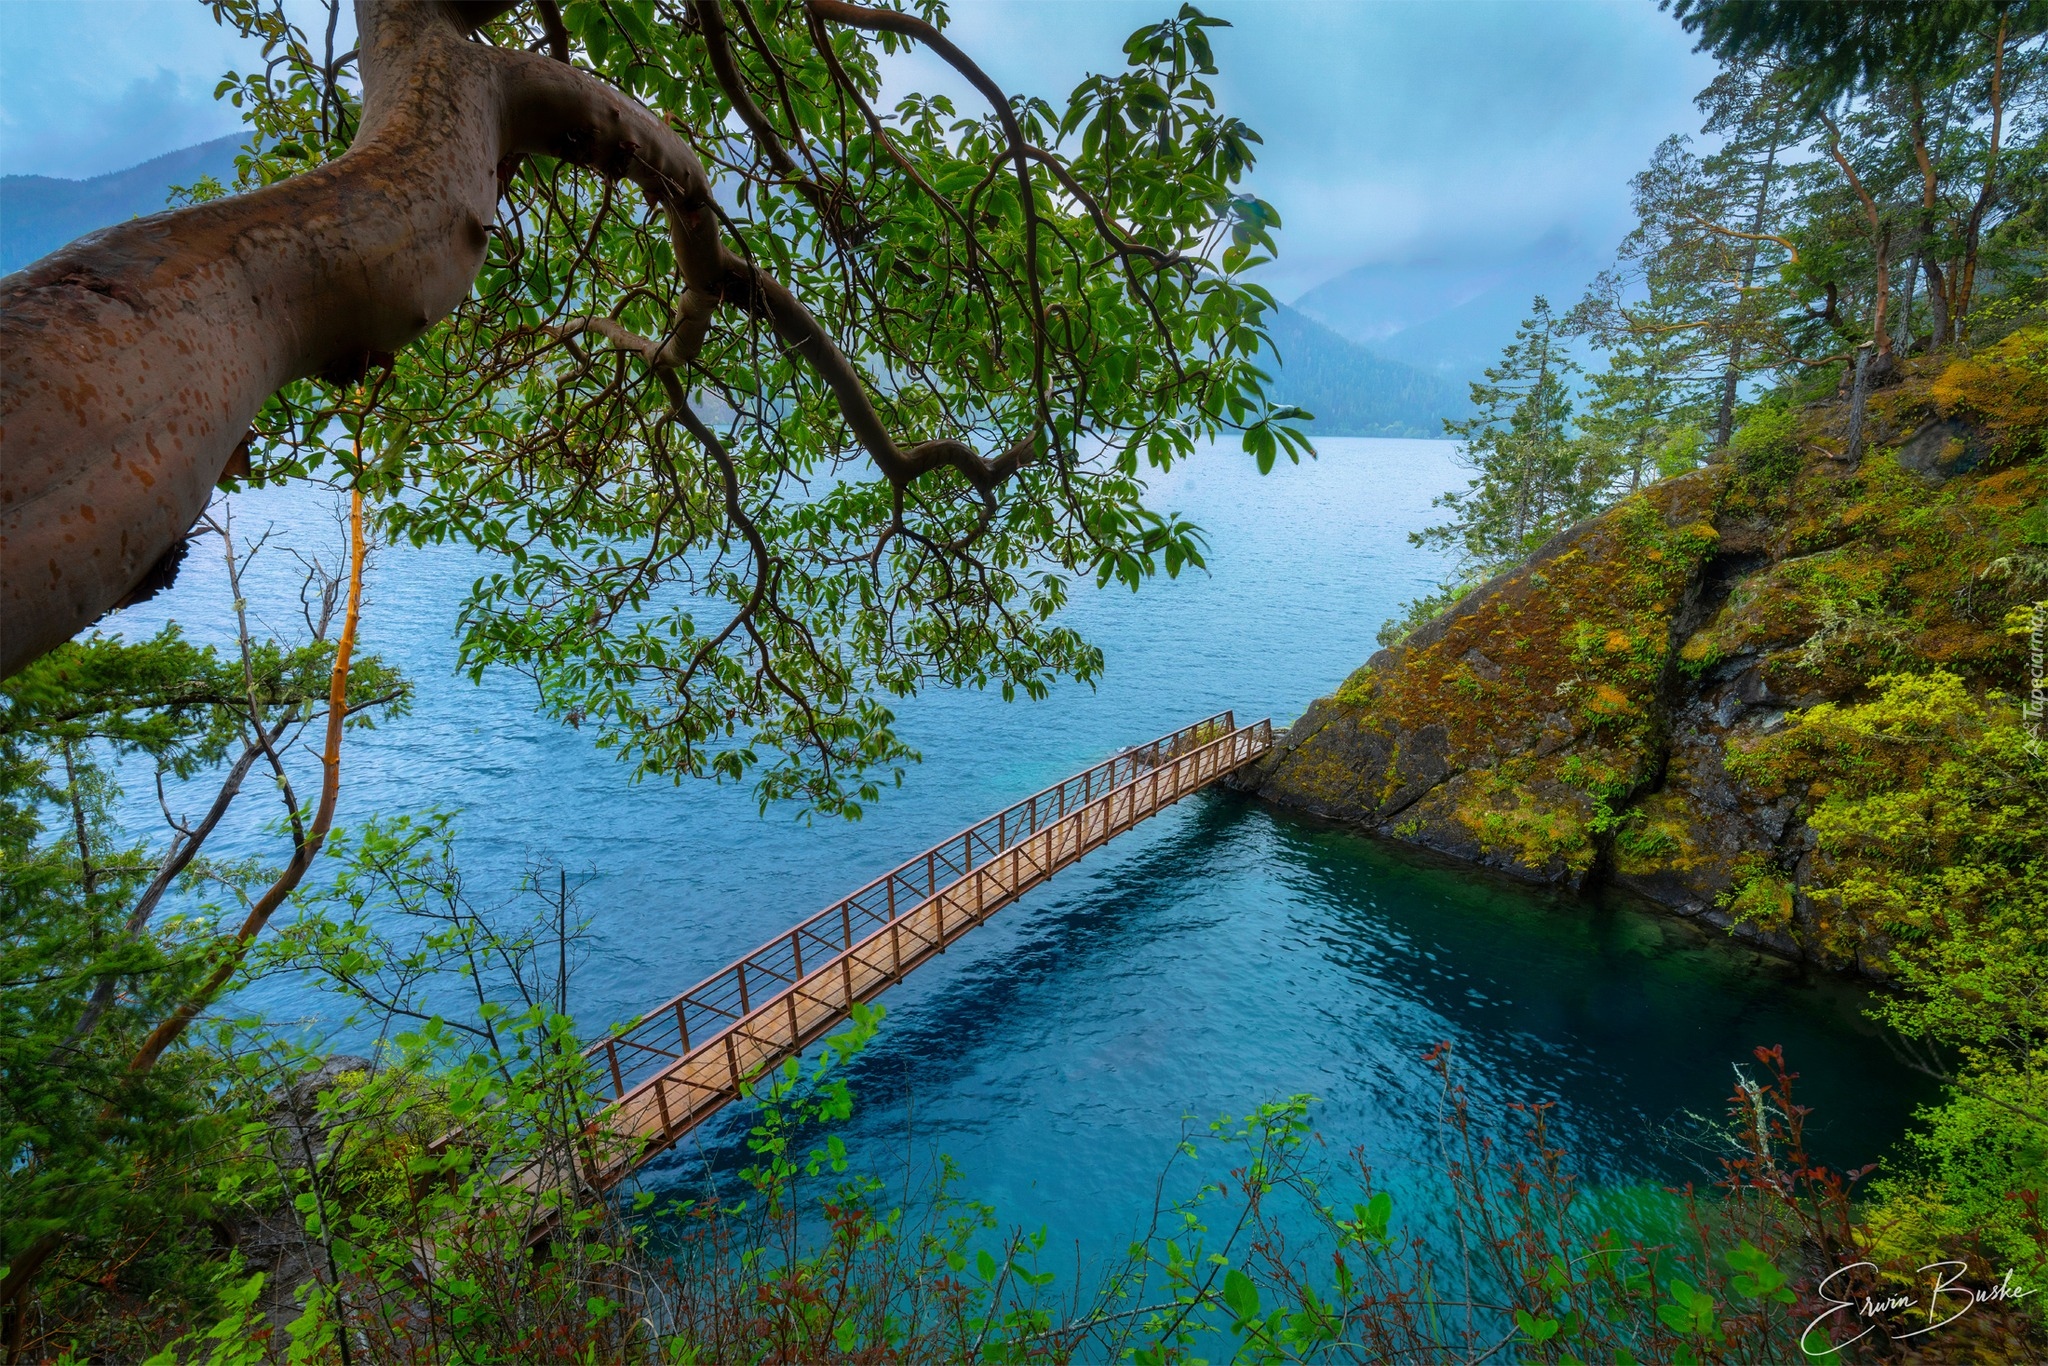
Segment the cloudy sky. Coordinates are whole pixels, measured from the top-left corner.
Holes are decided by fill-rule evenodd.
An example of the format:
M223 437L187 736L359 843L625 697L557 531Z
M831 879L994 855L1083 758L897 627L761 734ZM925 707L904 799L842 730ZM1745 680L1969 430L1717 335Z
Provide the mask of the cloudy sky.
M1664 134L1697 127L1690 99L1711 73L1675 22L1648 0L1216 0L1206 8L1236 25L1217 37L1221 100L1266 138L1255 189L1283 212L1282 259L1269 283L1285 299L1356 266L1452 257L1476 263L1515 256L1538 242L1568 241L1603 255L1627 227L1627 181ZM215 24L203 0L0 0L0 172L88 177L235 130L234 112L211 98L223 70L254 65L255 54ZM1134 27L1177 9L1178 0L955 0L954 37L1010 89L1060 98L1085 71L1119 66L1121 41ZM895 79L928 88L950 83L950 72L916 58Z

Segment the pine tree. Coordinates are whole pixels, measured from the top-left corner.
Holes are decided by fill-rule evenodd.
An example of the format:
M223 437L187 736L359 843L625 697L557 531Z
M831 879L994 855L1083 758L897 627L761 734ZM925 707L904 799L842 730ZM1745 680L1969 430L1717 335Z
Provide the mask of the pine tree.
M1812 130L1787 84L1765 65L1749 64L1724 70L1698 97L1706 132L1722 143L1705 159L1693 154L1688 137L1672 136L1661 143L1631 187L1637 225L1624 240L1615 260L1570 315L1572 329L1618 357L1634 349L1654 353L1656 368L1676 389L1670 405L1700 412L1695 421L1711 426L1716 446L1727 443L1742 383L1795 349L1781 333L1790 299L1779 269L1794 253L1785 236L1796 186L1787 155Z
M1670 335L1652 335L1623 343L1610 353L1607 368L1590 376L1587 411L1579 425L1586 474L1596 481L1602 503L1630 495L1648 483L1696 467L1707 446L1702 424L1711 417L1711 406L1700 380L1700 348Z
M1474 417L1461 422L1445 421L1446 433L1462 443L1461 462L1475 473L1466 490L1443 493L1433 503L1453 513L1451 521L1410 536L1415 545L1458 549L1467 572L1480 573L1525 556L1556 530L1593 511L1605 481L1589 456L1589 447L1573 435L1573 380L1582 371L1565 351L1563 325L1544 296L1535 297L1531 314L1483 381L1470 386Z
M1770 363L1773 316L1784 307L1773 268L1789 254L1782 237L1795 183L1789 164L1799 142L1810 131L1811 117L1775 65L1750 61L1726 67L1695 100L1704 116L1703 133L1723 140L1720 148L1701 163L1702 180L1713 192L1709 212L1692 223L1692 239L1710 238L1718 261L1718 308L1707 331L1722 359L1714 413L1714 445L1724 448L1732 436L1737 401L1744 380Z

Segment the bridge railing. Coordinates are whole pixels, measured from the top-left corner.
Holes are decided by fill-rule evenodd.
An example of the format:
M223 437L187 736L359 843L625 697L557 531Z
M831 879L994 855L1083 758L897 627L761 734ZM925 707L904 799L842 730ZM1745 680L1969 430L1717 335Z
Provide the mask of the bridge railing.
M1073 812L1165 765L1236 733L1233 712L1226 711L1121 753L1009 807L929 849L643 1015L639 1020L596 1041L584 1051L616 1100L753 1013L757 1005L784 992L816 968L932 899L942 890L1010 852Z
M1020 896L1118 835L1272 748L1271 722L1262 721L1241 729L1221 728L1195 742L1186 740L1198 727L1117 757L1115 771L1124 780L1040 823L1035 830L915 904L903 897L898 914L839 951L810 960L806 972L765 997L743 1017L700 1041L665 1067L650 1070L591 1127L582 1180L604 1190L742 1094L746 1081L798 1053L847 1019L855 1003L871 999Z

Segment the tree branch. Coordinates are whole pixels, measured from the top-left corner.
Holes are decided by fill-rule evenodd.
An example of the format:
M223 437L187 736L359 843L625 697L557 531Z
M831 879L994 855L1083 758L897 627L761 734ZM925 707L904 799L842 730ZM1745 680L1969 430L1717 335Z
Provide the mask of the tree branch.
M309 831L297 841L286 869L252 906L227 953L206 980L151 1032L129 1064L130 1073L147 1073L197 1016L212 1004L245 960L253 941L301 880L328 834L338 797L342 735L347 708L347 684L360 615L365 547L362 492L359 486L351 492L350 529L351 557L347 606L331 672L326 740L322 758L323 779L319 804Z
M712 71L723 93L774 170L806 199L837 235L845 225L820 184L805 174L788 152L778 132L753 97L736 60L720 0L691 0L689 11L695 17L706 42Z
M838 0L804 0L807 13L817 19L868 31L892 33L915 39L930 48L972 84L985 97L1004 129L1019 184L1033 344L1033 388L1040 424L1049 437L1053 427L1046 395L1044 308L1038 258L1039 219L1029 169L1028 148L1006 92L933 25L913 15L893 10L872 9Z
M126 937L133 940L146 928L166 889L190 864L228 810L255 760L268 746L260 740L247 745L227 775L207 813L196 828L181 831L172 842L150 883L135 903L124 928ZM46 1058L46 1065L53 1065L90 1035L113 1002L118 974L103 974L80 1018L63 1042ZM267 739L270 745L280 738L291 720L280 721Z
M556 0L536 0L536 11L540 20L549 56L555 60L567 64L571 62L571 40Z
M1685 216L1708 230L1717 234L1757 242L1772 242L1785 248L1790 254L1790 264L1797 264L1800 258L1797 247L1789 240L1779 235L1759 232L1747 232L1726 227L1689 211Z
M2010 16L2001 9L1989 89L1992 117L1984 180L1965 227L1965 255L1960 279L1957 283L1952 323L1959 337L1971 303L1983 219L1994 196L2004 120L2003 65Z
M829 390L854 437L889 481L906 484L938 468L952 468L984 494L1006 482L1036 449L1037 433L1027 433L996 458L984 458L957 438L937 438L902 447L891 437L865 388L862 375L818 321L778 280L725 246L707 174L693 149L652 113L596 79L529 53L502 53L508 63L514 150L557 156L634 183L665 212L678 268L687 287L660 363L672 367L695 357L717 304L731 304L767 322L784 345L803 359Z

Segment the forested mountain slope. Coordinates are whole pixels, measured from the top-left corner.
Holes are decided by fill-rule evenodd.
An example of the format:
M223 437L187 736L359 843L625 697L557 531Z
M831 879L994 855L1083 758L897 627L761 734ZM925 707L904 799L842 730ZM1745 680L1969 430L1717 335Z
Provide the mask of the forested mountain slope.
M1278 352L1279 372L1273 389L1278 400L1303 407L1315 415L1311 430L1321 436L1416 437L1442 438L1444 419L1462 416L1468 408L1461 385L1417 367L1383 357L1342 336L1295 309L1282 305L1272 317L1271 334Z

